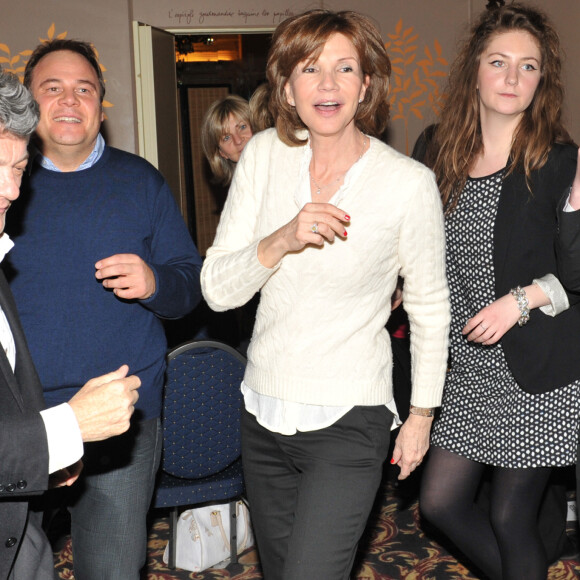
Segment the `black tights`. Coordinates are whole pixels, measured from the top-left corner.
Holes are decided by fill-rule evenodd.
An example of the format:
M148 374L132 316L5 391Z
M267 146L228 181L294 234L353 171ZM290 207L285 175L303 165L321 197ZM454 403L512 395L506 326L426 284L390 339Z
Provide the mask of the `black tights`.
M487 576L494 580L545 580L548 566L545 551L538 531L537 516L541 499L551 472L551 468L537 468L515 469L492 467L491 506L489 514L475 504L475 497L485 470L486 466L437 447L432 447L423 477L420 499L420 507L424 516L446 534L451 541Z

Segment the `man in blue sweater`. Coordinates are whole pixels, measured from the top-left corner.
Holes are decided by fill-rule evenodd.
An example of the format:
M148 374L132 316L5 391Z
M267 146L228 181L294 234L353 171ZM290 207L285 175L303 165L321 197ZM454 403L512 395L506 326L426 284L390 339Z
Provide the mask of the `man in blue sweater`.
M29 502L49 487L71 485L77 478L82 465L83 442L98 441L127 431L138 395L139 379L134 376L128 377L126 366L106 376L91 380L66 403L47 409L44 404L41 384L34 368L12 296L0 264L0 389L0 579L23 580L54 580L54 564L50 545L41 528L40 514L28 512ZM28 160L27 143L38 122L38 108L31 95L21 84L16 76L3 71L0 66L0 263L14 244L3 231L7 213L19 194L19 188Z
M56 40L40 45L29 58L24 81L41 107L35 142L38 152L23 183L23 202L17 209L11 226L16 245L10 260L14 273L10 282L49 406L66 401L89 379L126 362L143 383L131 428L125 435L85 446L84 470L75 492L67 498L71 519L75 576L83 580L137 580L146 558L146 516L151 499L161 448L160 415L165 366L166 341L161 318L179 318L191 311L200 299L199 273L202 263L169 189L159 172L143 159L105 145L100 131L105 83L92 46L75 40Z

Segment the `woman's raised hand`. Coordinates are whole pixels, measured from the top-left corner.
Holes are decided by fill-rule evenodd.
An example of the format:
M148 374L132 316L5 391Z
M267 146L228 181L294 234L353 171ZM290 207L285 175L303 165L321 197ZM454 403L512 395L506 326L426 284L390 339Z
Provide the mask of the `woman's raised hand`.
M321 245L326 241L333 242L336 236L344 239L348 235L345 227L350 220L350 216L344 211L329 203L308 203L302 209L291 221L262 240L258 246L258 259L265 267L274 267L287 253L299 251L309 244Z

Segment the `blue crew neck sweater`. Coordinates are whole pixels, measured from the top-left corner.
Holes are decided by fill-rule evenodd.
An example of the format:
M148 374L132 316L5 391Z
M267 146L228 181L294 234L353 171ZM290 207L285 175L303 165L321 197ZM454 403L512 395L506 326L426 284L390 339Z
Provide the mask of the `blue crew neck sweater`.
M200 300L199 276L201 260L167 184L159 172L146 161L134 155L107 146L95 166L80 171L62 173L46 170L36 163L22 185L22 197L11 210L7 228L16 245L7 258L11 268L10 281L32 356L43 385L46 402L50 406L68 401L87 380L128 364L131 374L137 374L142 381L135 416L142 420L160 416L165 367L166 341L161 318L179 318L192 310ZM99 260L120 253L138 254L152 269L156 278L156 293L146 301L129 301L118 298L95 278L95 263Z

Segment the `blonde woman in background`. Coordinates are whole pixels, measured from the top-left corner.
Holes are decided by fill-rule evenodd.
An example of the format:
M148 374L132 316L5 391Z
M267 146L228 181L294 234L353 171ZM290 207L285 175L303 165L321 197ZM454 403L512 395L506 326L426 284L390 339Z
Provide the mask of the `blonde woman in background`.
M264 83L259 85L252 95L249 101L250 115L251 122L254 132L258 132L271 127L274 126L274 119L268 108L268 104L270 96L270 91L268 83Z
M237 163L245 146L253 134L250 118L250 109L248 101L236 95L228 95L228 96L211 104L202 121L201 133L202 149L208 161L215 180L224 186L229 186Z

